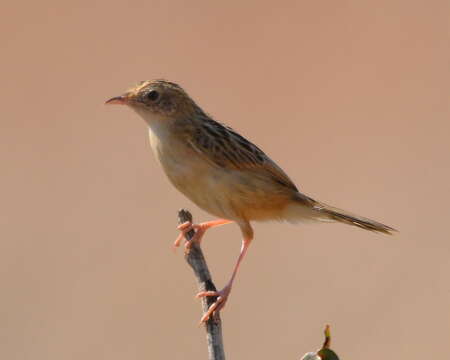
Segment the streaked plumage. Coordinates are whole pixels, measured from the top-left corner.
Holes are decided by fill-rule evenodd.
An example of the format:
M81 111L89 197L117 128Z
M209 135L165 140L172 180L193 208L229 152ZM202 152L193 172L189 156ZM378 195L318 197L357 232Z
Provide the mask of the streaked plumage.
M146 121L150 129L150 140L152 148L169 179L175 187L201 208L218 217L236 222L240 227L244 237L243 250L230 282L224 290L216 294L222 297L207 316L223 307L230 290L238 266L253 236L250 221L285 220L290 222L313 221L336 221L354 225L367 230L390 234L393 228L366 218L357 216L319 202L301 193L284 171L259 148L230 128L212 119L196 104L179 85L163 80L155 80L142 82L122 96L111 99L107 103L117 103L129 105ZM205 223L199 233L219 223ZM190 227L181 229L187 231Z

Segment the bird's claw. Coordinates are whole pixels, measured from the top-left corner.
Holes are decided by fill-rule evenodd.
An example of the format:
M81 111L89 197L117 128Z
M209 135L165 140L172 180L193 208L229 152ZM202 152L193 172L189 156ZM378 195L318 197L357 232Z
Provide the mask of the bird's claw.
M188 254L190 250L195 242L200 243L202 237L205 231L203 228L202 224L193 224L190 220L176 227L180 232L173 245L174 252L180 245L184 238L186 240L184 245L185 249L185 254ZM195 232L194 236L188 241L186 237L187 233L192 230L196 231Z
M225 306L229 295L231 291L231 286L226 286L225 288L219 291L202 291L196 295L197 298L212 297L217 297L215 302L211 305L207 311L202 317L199 324L200 325L207 322L211 317L219 313Z

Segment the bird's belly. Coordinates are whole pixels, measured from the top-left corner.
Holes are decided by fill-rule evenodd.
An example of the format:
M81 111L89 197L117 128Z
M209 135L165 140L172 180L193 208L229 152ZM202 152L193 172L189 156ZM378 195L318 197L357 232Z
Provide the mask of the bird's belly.
M268 181L252 174L236 170L221 169L199 160L191 163L163 165L170 180L176 188L202 209L216 216L237 221L242 220L274 220L280 218L283 211L291 198L287 193L281 192ZM174 172L173 166L177 166ZM167 167L173 167L168 171Z
M218 181L218 174L213 171L209 168L202 166L202 162L197 164L188 166L180 164L175 171L168 171L167 166L162 165L168 177L172 184L182 193L198 206L209 213L218 217L223 218L236 220L240 217L236 213L231 205L227 189L227 182L222 178Z

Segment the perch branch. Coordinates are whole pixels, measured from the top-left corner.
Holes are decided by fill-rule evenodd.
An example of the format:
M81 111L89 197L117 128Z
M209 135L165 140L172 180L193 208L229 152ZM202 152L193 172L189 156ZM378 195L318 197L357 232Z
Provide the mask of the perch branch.
M185 254L185 259L193 270L197 281L199 290L202 291L216 291L216 288L212 281L210 273L200 246L195 243L187 254ZM220 315L218 314L211 317L206 323L207 341L209 360L225 360L224 348L223 343L221 322ZM189 211L182 209L178 211L178 219L179 225L188 221L192 222L192 216ZM203 314L205 314L211 305L216 301L216 297L203 297L202 302ZM193 229L186 234L186 240L190 241L195 233Z

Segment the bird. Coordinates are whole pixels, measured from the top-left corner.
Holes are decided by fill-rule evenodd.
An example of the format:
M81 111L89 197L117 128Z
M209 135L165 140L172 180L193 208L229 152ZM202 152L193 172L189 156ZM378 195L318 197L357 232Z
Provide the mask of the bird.
M358 216L316 200L301 192L285 172L258 147L230 127L215 120L205 112L188 94L179 84L162 79L142 81L121 95L107 100L106 104L126 105L137 113L148 124L150 144L152 149L169 180L177 189L200 208L217 218L216 220L195 224L188 222L177 227L180 232L173 246L178 247L189 230L195 229L194 238L185 245L187 251L193 242L200 242L207 229L231 223L238 224L242 234L242 245L230 279L220 291L204 291L197 294L197 298L208 297L216 297L215 301L201 318L200 323L204 323L223 309L228 299L239 268L254 237L252 222L276 220L293 223L312 222L340 222L378 233L391 234L397 230L379 222Z

